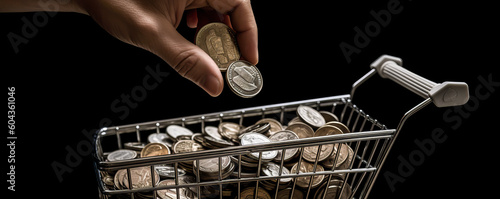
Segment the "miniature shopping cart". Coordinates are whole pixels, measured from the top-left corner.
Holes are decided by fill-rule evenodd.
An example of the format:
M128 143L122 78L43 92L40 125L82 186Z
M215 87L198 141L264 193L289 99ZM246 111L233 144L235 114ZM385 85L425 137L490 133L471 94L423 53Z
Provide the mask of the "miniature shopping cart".
M467 84L462 82L445 82L438 84L415 74L401 67L402 59L393 56L383 55L371 64L371 70L364 76L354 83L350 94L291 102L240 109L185 117L103 128L96 132L94 142L94 163L100 198L142 198L146 196L157 198L157 190L177 190L177 195L171 198L187 198L180 195L180 189L188 188L197 194L192 198L201 198L202 187L208 187L213 188L217 194L209 198L242 198L241 191L249 187L255 187L253 198L257 198L261 181L272 180L276 183L276 189L268 191L272 198L281 198L278 179L308 177L312 180L314 176L323 175L325 187L330 187L333 178L342 174L342 183L337 184L336 194L338 198L367 198L395 141L405 122L408 118L429 104L433 103L438 107L456 106L465 104L469 97ZM329 111L339 116L339 120L349 128L352 133L348 133L243 146L237 146L184 153L147 157L116 161L106 161L106 157L111 151L124 148L124 142L143 142L145 136L163 131L168 125L177 125L203 133L206 126L228 121L248 126L253 121L263 118L273 118L283 123L296 114L296 110L300 105L312 107L317 110ZM252 153L259 153L258 167L260 170L262 152L277 150L284 152L293 148L300 148L299 165L302 160L302 153L305 147L318 146L318 150L324 145L341 143L350 146L354 154L347 168L338 169L334 165L331 169L317 170L318 160L313 163L315 168L310 172L291 172L287 174L282 174L283 160L277 164L281 166L279 174L275 176L261 176L258 171L252 176L242 174L242 156ZM382 77L390 79L420 96L426 99L405 113L395 129L388 128L377 120L371 117L352 102L353 95L356 89L376 73ZM200 180L200 169L194 169L195 178L193 182L181 183L179 179L181 174L178 168L181 162L193 162L198 166L201 159L214 158L219 158L219 164L223 156L231 156L237 159L233 176L222 179L222 169L219 165L218 177L213 180ZM151 180L152 187L132 188L131 169L139 167L150 167L151 173L155 172L155 165L170 165L174 167L172 177L175 183L168 185L157 185L158 179L152 175ZM115 189L106 182L105 176L124 169L128 175L128 189ZM296 180L287 187L290 191L286 198L294 198L295 190L299 188L305 198L325 198L328 189L323 189L323 193L312 187L305 188L296 186ZM346 186L350 186L349 194L347 194ZM229 194L225 194L230 187Z

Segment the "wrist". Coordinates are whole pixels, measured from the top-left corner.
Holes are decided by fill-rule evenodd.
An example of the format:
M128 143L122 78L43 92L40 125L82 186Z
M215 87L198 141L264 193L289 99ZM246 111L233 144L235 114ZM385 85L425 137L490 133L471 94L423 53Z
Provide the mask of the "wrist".
M88 14L80 5L79 0L2 0L0 3L0 12L37 12L41 11L52 12L75 12L84 14Z

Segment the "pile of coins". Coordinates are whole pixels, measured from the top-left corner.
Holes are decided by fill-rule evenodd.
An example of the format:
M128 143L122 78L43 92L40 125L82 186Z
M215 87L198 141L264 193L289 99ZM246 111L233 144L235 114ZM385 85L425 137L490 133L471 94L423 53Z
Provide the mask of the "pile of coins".
M305 190L311 189L316 191L313 198L321 198L326 186L328 177L324 175L318 175L290 178L278 178L282 175L319 172L333 169L348 169L352 163L354 156L354 152L348 144L329 144L299 148L291 148L284 150L275 150L249 153L239 156L226 156L211 158L200 158L193 161L178 162L178 176L187 179L184 183L195 183L198 178L201 182L216 181L228 178L247 177L255 177L259 176L276 177L258 181L259 185L259 197L266 198L269 194L265 191L273 191L277 189L283 195L288 195L290 191L289 187L294 181L297 188L293 198L304 195L300 189ZM194 133L186 127L175 125L166 126L166 133L154 133L148 136L149 143L125 143L125 148L109 153L107 157L107 161L117 161L152 156L184 153L237 146L244 146L313 137L350 133L349 128L339 121L336 115L326 111L318 111L310 107L302 105L296 108L297 117L293 118L285 125L272 118L264 118L249 126L245 127L236 123L224 121L215 126L205 125L202 133ZM347 198L351 192L349 184L343 182L346 174L333 174L327 190L327 198ZM132 189L152 186L151 167L131 168L132 178ZM155 165L155 179L159 185L169 185L172 181L174 170L173 165ZM109 175L102 181L116 189L128 189L128 182L125 178L126 170L119 170L111 181ZM195 189L180 189L181 198L197 198ZM175 194L175 190L160 191L160 198L170 198ZM202 190L211 194L219 194L219 189L208 186L202 186ZM244 189L241 193L255 193L255 181L248 189ZM135 179L141 175L143 176L136 183ZM144 194L138 197L149 197L150 195ZM238 171L238 163L241 163L241 170ZM338 196L343 186L342 197ZM229 187L230 195L235 195ZM202 194L201 199L208 195Z
M249 98L256 96L262 88L263 82L262 76L257 67L246 61L240 60L241 55L238 46L235 33L230 27L222 23L209 23L201 28L198 32L196 38L196 45L206 52L214 61L222 72L226 72L226 80L231 90L240 97Z

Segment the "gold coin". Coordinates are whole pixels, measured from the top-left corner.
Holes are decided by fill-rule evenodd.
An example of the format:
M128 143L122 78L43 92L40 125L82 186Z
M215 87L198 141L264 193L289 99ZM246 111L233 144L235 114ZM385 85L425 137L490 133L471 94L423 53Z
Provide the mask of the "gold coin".
M160 143L150 143L146 145L141 152L141 157L148 157L153 156L166 155L171 153L169 148L164 144Z
M254 199L255 187L249 187L242 190L240 195L242 199ZM258 187L257 199L271 199L271 197L268 192L264 190L265 189Z
M196 45L206 52L215 62L218 66L221 71L226 71L231 63L240 59L240 53L238 48L237 41L235 36L235 32L228 26L222 23L209 23L201 28L197 34L196 39Z
M294 123L289 125L286 129L292 131L297 134L299 138L304 138L313 137L314 135L314 131L311 127L306 124L302 122L296 122Z
M338 128L333 126L325 125L316 130L315 134L314 132L314 137L330 135L338 134L342 134L342 131ZM303 158L308 161L313 162L315 161L318 151L318 147L320 146L314 146L310 147L305 147L304 150ZM333 150L333 144L329 144L325 145L322 145L320 153L318 159L318 161L322 161L326 159L332 154Z
M267 134L266 134L268 137L273 135L278 132L284 130L280 122L274 119L270 118L265 118L256 122L255 124L258 124L269 123L270 127Z
M298 163L295 164L290 171L291 174L297 174L297 170L301 173L312 173L314 165L310 163L303 161L302 160L300 167L300 169L297 168ZM301 187L306 189L309 185L309 181L310 183L311 176L307 176L303 177L298 177L293 180L296 180L296 185ZM324 178L324 175L315 175L314 174L312 183L311 188L314 188L320 185ZM316 168L316 172L323 171L324 171L324 168L320 165L318 164Z
M350 131L348 127L342 123L337 121L331 121L325 124L327 125L334 126L338 128L344 133L350 133Z

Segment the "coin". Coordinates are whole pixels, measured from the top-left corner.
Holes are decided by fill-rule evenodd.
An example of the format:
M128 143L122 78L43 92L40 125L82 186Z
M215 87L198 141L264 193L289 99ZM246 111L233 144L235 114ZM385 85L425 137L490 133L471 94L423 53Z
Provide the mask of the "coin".
M348 127L342 123L337 121L331 121L325 124L327 125L334 126L338 128L344 133L350 133L350 131Z
M293 131L287 130L282 130L284 131L280 131L269 137L270 140L273 141L277 141L290 140L299 139L299 136L295 133ZM286 149L284 159L285 163L286 162L292 159L297 155L298 155L299 148L293 148L291 149ZM283 150L279 150L278 153L278 154L274 160L277 161L281 161L282 151Z
M183 153L197 151L203 150L203 149L202 145L199 144L192 140L181 140L177 142L176 142L173 148L174 153L178 154L179 153Z
M276 199L288 199L290 198L290 194L292 190L292 188L287 188L278 192L278 195ZM302 199L304 198L304 194L298 189L294 189L293 196L293 198L291 199Z
M179 192L180 193L177 193L177 189L173 188L174 189L161 189L156 191L159 198L164 199L177 199L177 195L181 199L193 199L197 198L195 193L190 188L186 188L182 187L184 188L178 188ZM183 176L178 178L179 185L193 183L195 179L191 176ZM156 186L167 186L174 185L176 184L174 179L166 179L168 180L163 180L159 182Z
M194 133L190 130L184 127L176 125L169 125L166 129L168 135L173 138L176 139L177 139L177 137L181 135L192 136L193 134Z
M111 161L115 161L124 160L133 159L137 157L137 153L135 151L126 149L122 149L111 152L107 157L107 160L111 162Z
M148 166L144 166L146 167L141 167L131 168L130 171L132 183L132 189L135 189L148 187L152 187L152 183L151 168ZM128 177L126 168L118 171L121 172L125 173L119 176L123 176L119 183L124 187L120 187L129 189ZM160 178L158 173L155 170L155 184L158 183Z
M261 174L265 175L266 176L279 176L280 165L276 164L272 162L268 162L268 163L263 164L261 168ZM287 183L292 181L292 178L280 178L280 183ZM288 169L286 167L282 167L282 171L281 174L283 175L287 175L290 173ZM272 179L273 183L274 182L278 181L276 179Z
M290 171L290 173L295 174L297 174L297 170L300 173L312 173L313 171L314 165L311 163L307 163L309 162L302 161L299 170L297 167L298 163L295 164ZM311 177L312 176L306 176L304 177L299 177L295 178L297 186L299 186L303 188L308 188ZM313 177L313 181L311 187L312 188L314 188L320 185L324 178L324 175L314 175ZM318 164L316 168L316 172L320 171L324 171L324 168L320 165Z
M217 127L211 126L206 126L204 129L206 134L214 138L218 139L222 139L222 137L219 132Z
M209 23L201 28L197 34L196 39L196 45L206 52L215 62L218 66L221 71L226 71L228 67L231 63L240 59L240 53L238 48L237 41L235 36L235 32L228 26L222 23Z
M270 139L263 135L258 133L245 133L241 138L241 144L242 146L255 144L262 143L267 143L271 142ZM266 151L262 152L262 160L265 161L269 161L273 159L277 156L278 152L279 151L276 150L272 151ZM253 152L255 153L251 153L249 157L258 160L259 158L259 152Z
M239 124L231 122L221 122L218 127L218 131L223 138L230 140L237 140L238 138L239 133L240 129L241 128Z
M219 158L217 157L214 158L204 159L199 160L200 167L199 168L200 172L211 173L218 173L219 169ZM221 166L222 170L226 170L228 169L231 162L230 157L228 156L224 156L222 157L221 158ZM195 161L193 161L194 168L195 172L198 166L196 159Z
M341 144L343 145L335 144L333 152L328 158L321 162L324 167L327 168L332 168L334 164L335 159L338 153L339 155L336 161L335 168L337 168L339 167L345 162L349 155L349 149L352 150L347 144ZM338 149L340 146L340 153L337 152L339 151Z
M258 124L269 123L270 127L269 131L265 134L268 136L271 136L276 133L283 130L283 128L280 122L274 119L270 118L265 118L256 122L256 124Z
M127 149L128 149L140 152L144 147L145 147L146 143L140 142L128 142L124 143L124 148Z
M331 121L339 121L338 117L332 113L327 111L319 111L319 112L323 117L324 118L326 123L330 122Z
M159 165L157 166L155 166L155 170L158 172L161 177L166 178L175 178L175 168L171 166ZM177 169L177 175L180 176L184 176L186 173L186 171L181 169Z
M326 191L326 196L323 198L329 198L344 199L348 199L352 192L350 185L346 183L344 186L344 189L341 196L339 195L342 187L342 182L338 183L334 183L335 179L330 182L330 185ZM326 183L325 183L317 190L314 196L314 199L322 199L325 191Z
M288 122L288 126L289 126L293 124L298 122L302 123L301 119L297 116L293 118Z
M141 157L146 157L162 155L170 154L171 153L169 148L165 145L161 143L150 143L146 145L141 152Z
M263 80L262 76L257 67L246 61L235 61L227 68L226 75L226 80L231 90L237 95L244 98L250 98L255 96L261 91L263 84Z
M286 130L288 130L292 131L297 134L299 138L304 138L313 137L314 135L314 131L311 127L306 124L302 122L295 122L287 127Z
M246 133L253 132L262 134L268 131L271 127L272 126L268 123L257 123L253 125L252 125L240 130L239 135L240 133L240 136Z
M297 108L297 115L304 121L308 124L316 128L318 128L324 125L325 124L325 120L321 114L319 112L312 108L307 106L301 105Z
M253 199L254 197L255 191L255 187L248 187L242 190L240 195L242 199ZM267 191L259 187L257 190L258 191L257 195L257 199L271 199L271 197ZM235 199L239 198L237 197L237 195Z
M327 125L326 125L317 129L315 133L314 132L314 137L330 135L338 134L342 134L342 131L336 127ZM308 161L313 162L315 161L318 151L318 147L320 146L314 146L310 147L305 147L304 150L303 158ZM329 144L325 145L321 145L321 150L318 159L318 161L322 161L326 159L330 156L333 151L333 144Z
M172 147L172 142L170 141L170 137L165 133L153 133L148 136L148 141L151 143L162 143L170 147Z
M234 143L231 142L223 139L217 139L210 136L204 136L205 141L209 143L211 145L217 148L222 148L227 147L234 146Z

